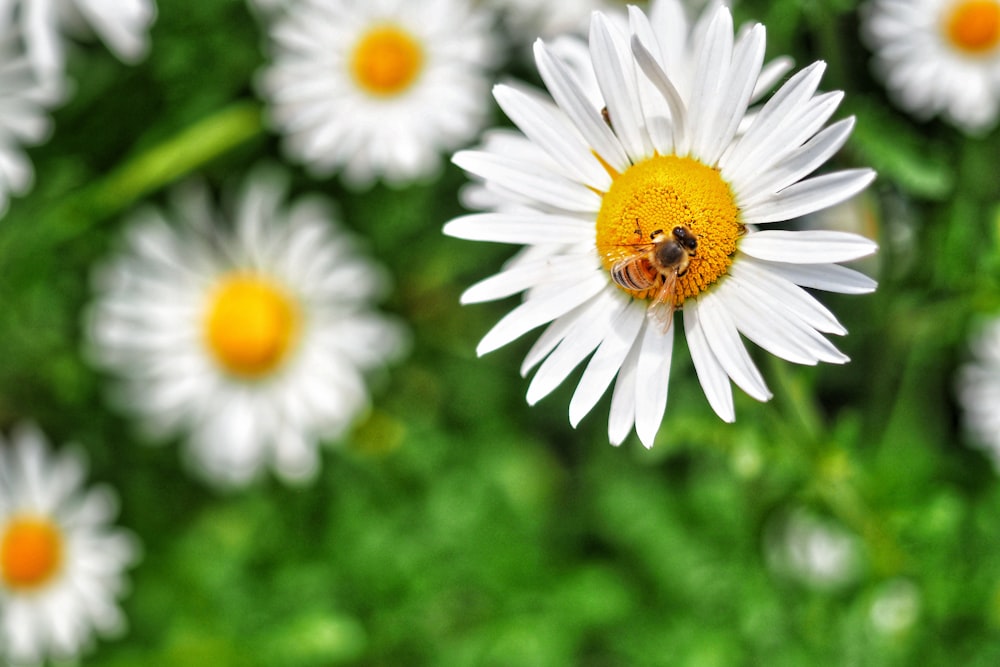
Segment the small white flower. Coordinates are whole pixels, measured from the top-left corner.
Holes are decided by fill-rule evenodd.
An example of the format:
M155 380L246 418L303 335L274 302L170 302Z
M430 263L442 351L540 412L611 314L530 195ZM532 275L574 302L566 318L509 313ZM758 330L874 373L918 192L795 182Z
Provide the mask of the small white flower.
M286 481L310 479L318 469L318 442L339 437L369 402L364 375L399 355L404 340L401 328L370 308L386 283L384 274L359 252L355 242L335 224L327 200L307 197L285 207L285 179L278 173L261 169L249 177L235 203L233 230L216 224L227 215L215 209L203 187L177 192L171 213L148 209L136 215L129 230L127 250L95 273L98 297L87 318L93 359L122 378L116 398L125 410L139 414L153 436L186 434L186 454L202 475L223 485L245 484L270 465Z
M814 588L831 590L842 587L854 580L860 570L861 563L858 539L832 520L820 517L800 507L785 514L779 515L768 524L765 531L766 555L770 564L778 573L798 580Z
M568 411L574 426L589 412L613 382L608 439L617 445L635 428L642 443L652 446L665 410L675 328L672 310L683 308L684 329L698 378L714 411L727 422L735 418L730 379L757 400L771 397L739 334L781 358L804 364L848 361L822 334L846 334L837 319L802 287L849 293L873 291L874 280L837 264L874 253L876 244L858 235L825 231L757 230L757 226L797 218L843 201L865 188L875 176L868 168L809 177L844 144L854 124L851 118L823 127L842 99L842 92L816 94L824 65L818 62L791 77L746 125L747 108L759 84L764 54L764 27L757 25L734 33L729 9L717 8L702 34L695 33L693 72L675 77L669 54L676 44L663 41L644 13L631 6L629 33L620 32L603 14L595 14L588 44L602 100L591 100L575 71L542 42L535 44L536 62L555 104L537 93L505 84L495 87L496 100L529 141L546 154L545 161L488 149L458 152L453 161L485 182L492 196L505 195L515 208L497 205L496 212L468 215L447 223L444 233L466 239L526 245L534 251L464 293L463 303L489 301L524 292L524 301L498 323L477 346L482 355L548 323L548 327L525 358L523 374L540 364L527 392L531 404L548 394L590 356ZM652 253L661 249L678 255L671 265ZM677 240L682 235L696 239L696 249Z
M355 186L367 186L380 176L393 185L431 176L441 167L441 152L450 152L476 136L489 110L487 69L495 59L497 47L491 34L491 15L461 0L429 0L421 3L404 0L304 0L292 6L271 31L273 64L262 73L261 89L269 104L272 121L283 135L288 153L318 175L326 175L342 168L345 180Z
M992 461L1000 473L1000 318L987 322L973 339L971 345L973 358L961 368L958 379L957 394L963 410L963 419L966 428Z
M145 56L149 48L149 31L156 18L156 6L153 0L24 0L3 0L7 5L13 7L23 33L29 58L37 73L47 78L61 79L65 69L65 41L68 35L74 36L95 33L119 59L127 63L135 63Z
M0 216L6 211L11 195L23 195L33 186L34 172L32 163L21 147L41 143L49 137L52 123L45 108L56 102L61 93L56 86L38 79L17 43L19 38L14 28L0 24Z
M108 487L85 488L86 465L78 452L51 453L43 435L34 426L22 425L6 441L0 436L0 663L18 665L41 664L47 657L58 660L74 660L94 644L94 634L105 637L123 633L126 623L116 601L128 590L124 571L138 559L138 545L133 535L111 524L119 511L117 497Z
M864 7L862 33L875 52L874 69L883 78L892 97L900 107L922 120L940 114L949 122L969 133L979 133L995 127L1000 111L1000 0L872 0Z

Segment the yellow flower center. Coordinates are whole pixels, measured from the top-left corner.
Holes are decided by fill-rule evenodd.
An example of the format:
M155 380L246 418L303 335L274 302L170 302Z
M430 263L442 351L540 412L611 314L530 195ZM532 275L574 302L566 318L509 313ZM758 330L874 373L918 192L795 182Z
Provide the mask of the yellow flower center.
M658 155L631 166L623 173L612 172L613 182L603 199L596 223L596 245L604 267L609 271L620 260L651 248L652 238L660 230L669 238L673 229L679 226L687 227L697 239L697 249L684 275L678 278L674 296L674 304L679 307L686 298L698 295L727 272L735 252L737 239L746 230L739 220L739 212L730 189L717 170L688 157ZM636 298L652 298L656 288L639 292L622 288Z
M9 589L24 590L36 589L45 585L56 575L62 562L63 550L62 538L59 529L50 521L44 518L24 516L12 518L0 535L0 576Z
M949 42L960 51L973 55L982 55L992 51L1000 44L1000 3L995 0L968 0L955 3L947 14L944 24L945 35Z
M375 96L388 97L400 94L412 84L421 72L424 59L424 52L419 42L408 32L393 25L379 25L368 30L355 45L350 64L352 75L360 87Z
M297 340L299 325L299 314L296 305L290 297L275 285L255 276L244 274L233 274L222 281L210 300L204 325L204 331L209 349L221 366L234 375L250 379L262 377L276 370L285 359Z

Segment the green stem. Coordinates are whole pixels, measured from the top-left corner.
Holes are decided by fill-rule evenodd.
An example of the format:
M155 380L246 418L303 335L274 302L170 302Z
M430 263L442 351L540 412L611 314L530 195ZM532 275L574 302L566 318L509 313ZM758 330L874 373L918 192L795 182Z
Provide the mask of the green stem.
M787 416L788 425L796 432L804 433L807 437L809 449L813 450L820 445L824 429L823 420L818 408L801 380L792 376L789 372L787 363L769 355L770 374L776 383L776 393L783 411Z
M145 196L202 167L206 164L260 134L263 129L261 111L258 104L244 101L235 104L201 120L172 137L138 154L75 197L68 197L53 212L54 240L67 240L85 231L88 225L124 210Z
M801 441L793 443L799 453L809 481L806 486L841 521L857 533L869 546L875 570L885 574L898 572L903 566L902 552L886 527L886 522L869 506L857 484L859 474L853 465L847 451L830 441L821 411L802 381L788 371L788 364L772 357L770 363L771 376L776 382L776 389L784 417L780 426L785 436L805 434Z

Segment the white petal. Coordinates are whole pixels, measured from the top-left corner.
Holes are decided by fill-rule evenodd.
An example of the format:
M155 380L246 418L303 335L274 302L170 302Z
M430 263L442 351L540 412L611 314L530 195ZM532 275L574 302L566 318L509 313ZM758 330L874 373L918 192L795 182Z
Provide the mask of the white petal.
M694 85L688 104L690 127L692 138L690 149L694 155L711 165L708 157L713 150L716 138L721 128L717 125L714 112L719 109L719 97L729 92L721 90L725 76L731 66L733 47L733 27L731 15L727 7L720 6L715 11L700 49L696 55L694 81Z
M716 164L735 136L745 115L756 80L759 75L765 51L765 31L762 25L757 24L747 32L735 46L732 66L720 92L720 99L714 124L716 128L710 137L702 158L706 164L712 165Z
M510 85L499 85L494 88L494 96L506 114L524 133L533 143L540 147L570 175L581 182L600 191L605 191L610 187L611 179L610 174L600 163L575 127L561 110L552 105Z
M744 280L748 281L790 314L822 332L843 335L847 332L833 314L817 300L803 289L770 270L768 264L759 262L751 258L745 257L730 266L730 274Z
M732 393L728 375L713 354L697 316L697 306L689 311L686 307L683 315L686 339L699 381L709 403L718 416L730 424L735 421L735 414Z
M633 36L631 42L632 51L642 72L660 93L667 104L672 115L673 137L672 143L677 153L682 154L687 152L688 133L686 129L687 113L686 106L679 92L648 49L642 43L637 36Z
M621 368L646 318L645 301L632 301L621 313L589 362L582 376L570 403L569 410L570 423L575 427L591 411Z
M597 268L599 262L593 252L582 254L550 257L535 261L518 263L508 269L483 280L469 287L461 296L461 304L467 304L484 302L504 298L541 284L563 280L569 275L587 275Z
M531 347L522 362L519 372L522 377L526 377L529 372L533 368L552 352L555 348L575 327L586 310L586 303L578 306L567 313L558 317L551 323L546 328Z
M673 321L665 332L656 319L647 319L641 341L636 376L636 393L635 426L638 437L646 448L651 448L663 419L667 403L675 327Z
M805 287L846 294L864 294L872 292L877 288L877 282L859 271L835 264L792 264L775 262L769 264L769 269L796 284Z
M612 394L608 431L610 444L619 446L629 434L635 422L636 398L636 392L635 379L637 371L638 359L641 348L641 338L635 340L618 374Z
M738 240L738 247L741 252L761 260L799 264L837 263L856 259L870 255L877 251L877 244L861 235L844 232L820 230L790 231L780 230L768 230L749 234Z
M743 211L742 219L745 224L759 224L793 219L837 204L855 195L869 185L875 178L875 172L870 169L851 169L818 176L801 181L785 189L761 203L746 207Z
M596 271L584 279L563 284L561 289L554 289L543 296L528 299L501 319L484 337L477 347L477 352L480 356L505 345L531 330L555 319L590 299L608 285L608 279L604 272Z
M730 378L749 395L760 401L768 401L772 396L758 370L750 358L734 324L733 320L725 310L725 302L709 293L696 300L697 315L707 340L715 356Z
M594 243L594 224L575 218L544 213L509 214L505 213L475 213L455 218L444 225L443 232L447 235L468 240L525 245Z
M746 186L749 193L752 189L753 194L741 198L741 206L745 208L754 202L766 198L779 191L804 178L824 164L841 148L848 138L854 126L854 118L850 117L835 123L814 136L806 143L768 169L764 170Z
M794 62L792 58L785 56L779 56L768 62L762 69L756 83L753 93L751 97L751 101L756 101L760 99L776 85L794 66Z
M727 311L731 314L737 328L749 339L772 354L792 362L807 365L815 365L820 361L841 364L850 360L815 329L789 311L782 302L769 293L736 277L732 276L715 290L719 297L724 300Z
M557 104L572 120L587 142L603 160L619 173L624 172L630 164L627 154L618 139L604 121L600 114L600 110L593 107L565 65L554 55L548 49L542 40L535 41L534 51L539 73Z
M755 166L755 159L758 154L772 151L773 136L788 124L789 118L794 116L815 92L825 68L825 62L816 62L797 73L776 92L761 109L754 121L727 156L722 171L724 178L729 182L738 182L742 166L746 163L746 168L752 170Z
M592 352L597 348L611 329L620 312L625 308L628 300L607 290L588 303L579 323L570 331L540 366L527 390L527 402L533 405L550 393Z
M576 212L591 212L599 210L601 203L600 195L581 184L547 170L535 164L479 151L460 151L453 156L453 162L460 167L488 181L494 181L499 185L538 202L564 210Z
M603 14L595 13L590 30L590 50L596 77L608 110L611 124L633 163L637 162L651 154L651 146L644 132L644 120L641 116L641 105L635 83L635 73L632 67L633 60L630 53L621 48L610 32L614 29Z
M668 104L655 86L638 85L640 80L636 80L646 133L654 150L663 155L668 155L674 153L674 140L671 119L673 115ZM660 55L660 43L648 17L637 7L629 4L628 9L630 30L637 40L646 47L662 67L664 62ZM638 73L633 65L632 71L634 76L639 77ZM634 59L634 55L630 50L626 57Z

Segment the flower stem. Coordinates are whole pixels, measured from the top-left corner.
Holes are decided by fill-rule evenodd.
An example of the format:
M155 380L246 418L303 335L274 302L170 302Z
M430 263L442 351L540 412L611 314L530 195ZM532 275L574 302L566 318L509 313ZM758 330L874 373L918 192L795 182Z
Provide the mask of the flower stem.
M170 138L139 153L74 197L67 197L51 214L55 229L53 241L67 240L83 232L92 223L116 214L132 205L143 197L198 169L260 134L263 127L261 111L257 103L241 101L199 121Z

